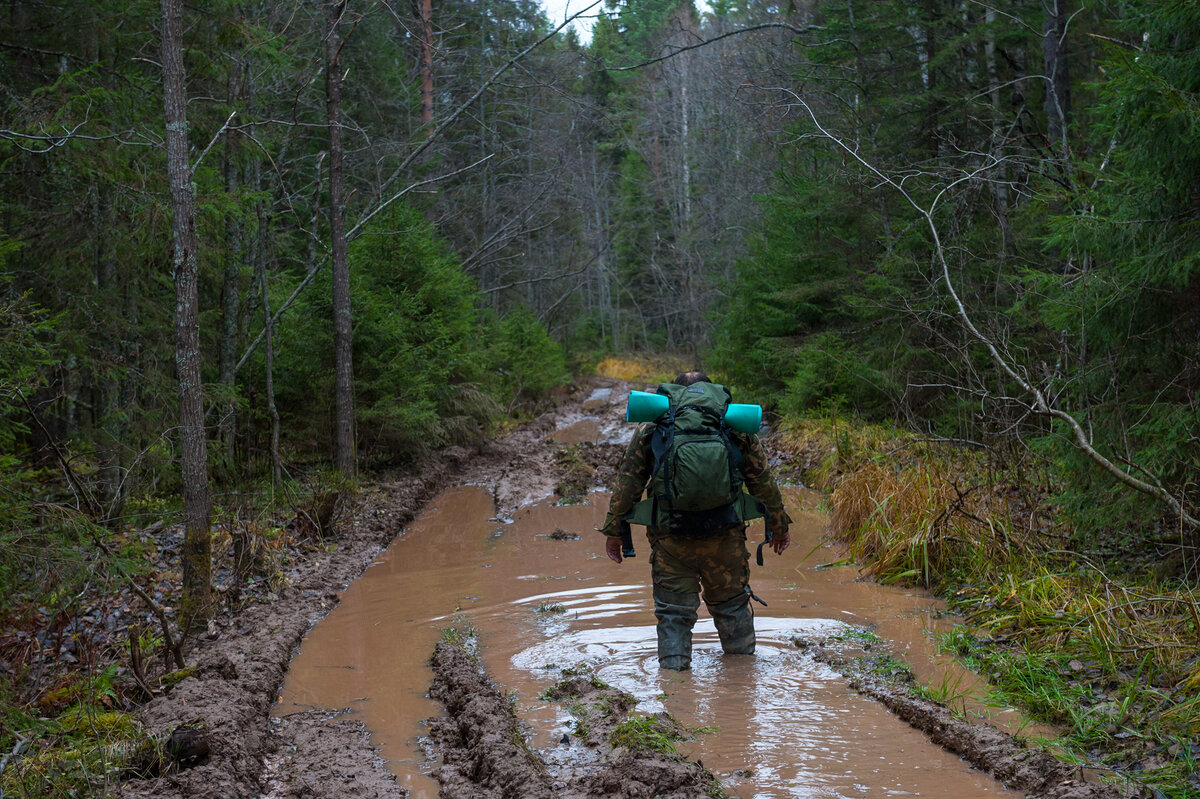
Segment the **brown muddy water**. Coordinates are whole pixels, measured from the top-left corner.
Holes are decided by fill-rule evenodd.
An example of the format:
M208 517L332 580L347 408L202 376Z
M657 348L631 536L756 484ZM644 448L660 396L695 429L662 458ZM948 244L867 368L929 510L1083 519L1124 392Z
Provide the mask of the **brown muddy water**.
M602 521L608 495L592 494L588 505L558 506L547 503L524 508L511 519L496 518L491 495L480 487L463 487L443 493L342 597L340 605L311 631L293 662L274 715L316 708L347 709L366 723L382 753L414 798L435 799L439 790L428 773L436 764L423 746L424 720L441 712L426 695L430 678L427 660L443 629L469 624L476 629L483 663L500 685L516 693L518 709L551 767L585 754L580 743L558 743L573 724L561 706L537 698L560 678L562 669L588 664L607 682L636 696L640 713L667 710L688 727L716 728L682 747L720 777L732 796L746 797L818 797L913 796L952 799L1013 793L930 742L875 702L848 690L845 679L792 644L792 637L831 635L850 625L870 625L911 663L924 682L962 691L967 680L933 653L929 632L949 629L938 602L920 593L861 581L853 567L820 565L837 559L837 552L819 544L828 524L817 495L794 487L785 491L794 518L793 547L781 557L767 551L765 567L752 566L752 586L770 605L757 608L758 653L754 656L723 656L712 624L701 607L691 672L678 673L658 670L646 540L638 540L638 556L618 566L603 557L603 538L594 530ZM553 540L555 530L580 536L578 540ZM752 541L761 537L761 528L750 528Z

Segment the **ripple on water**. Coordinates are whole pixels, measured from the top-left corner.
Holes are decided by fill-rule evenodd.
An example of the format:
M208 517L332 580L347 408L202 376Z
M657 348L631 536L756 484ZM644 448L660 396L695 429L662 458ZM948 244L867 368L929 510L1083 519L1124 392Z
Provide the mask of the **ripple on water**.
M421 720L439 712L428 698L427 658L442 628L465 622L479 631L481 660L499 684L517 693L520 712L538 747L557 748L568 719L563 705L536 699L567 667L589 663L601 679L634 695L641 713L666 710L687 727L715 729L680 746L726 780L732 795L743 797L801 797L920 796L926 799L958 799L999 794L997 784L934 746L878 704L847 690L846 681L790 642L794 636L817 637L834 633L849 623L878 625L882 636L917 647L935 606L931 599L856 580L854 570L812 569L790 553L753 570L754 589L771 603L756 619L759 643L755 657L723 656L714 627L702 606L695 631L693 670L681 673L659 670L646 555L617 567L604 558L602 539L592 531L604 520L604 496L590 495L588 505L531 507L497 520L491 495L478 489L459 489L441 496L342 597L338 607L306 636L274 710L279 716L309 707L353 708L415 799L433 799L439 792L419 747ZM819 549L825 516L798 512L794 535L799 553ZM557 528L581 532L581 541L551 541L546 535Z

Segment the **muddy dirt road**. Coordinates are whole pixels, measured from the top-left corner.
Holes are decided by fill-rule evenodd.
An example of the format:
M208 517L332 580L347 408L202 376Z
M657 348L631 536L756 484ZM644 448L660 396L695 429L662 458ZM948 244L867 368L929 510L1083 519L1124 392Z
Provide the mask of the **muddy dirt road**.
M272 712L276 734L293 744L266 758L268 796L332 795L333 784L353 784L357 795L400 795L346 734L362 721L387 766L410 796L431 799L440 793L433 775L440 759L425 721L444 712L430 696L430 654L445 628L473 631L483 667L510 696L552 795L608 795L580 788L580 778L614 755L587 747L570 702L541 699L564 676L585 673L636 699L635 714L670 713L691 735L678 748L716 774L728 795L743 797L846 797L869 796L978 797L1008 793L1001 783L941 748L876 701L850 688L846 678L829 665L828 650L811 642L855 642L855 626L870 626L928 682L967 688L971 679L931 651L930 632L950 627L938 603L922 593L861 582L852 566L822 566L838 556L819 544L827 523L819 495L794 486L784 490L795 524L793 549L751 572L753 589L770 604L757 610L758 654L752 657L723 657L713 628L702 608L691 672L663 672L657 668L646 541L639 541L639 556L619 566L602 557L603 541L595 529L603 519L608 494L592 492L576 505L556 504L552 492L558 477L551 452L565 443L584 442L580 461L613 462L630 427L619 421L628 387L610 386L593 392L581 411L558 416L556 429L542 429L500 470L444 491L340 598L340 605L305 636ZM1035 787L1031 795L1092 795L1086 787L1073 794L1069 771L1009 784ZM327 747L329 763L294 756L300 748ZM1014 714L1001 713L994 721L1011 729L1023 726ZM450 782L441 795L462 796L463 785Z

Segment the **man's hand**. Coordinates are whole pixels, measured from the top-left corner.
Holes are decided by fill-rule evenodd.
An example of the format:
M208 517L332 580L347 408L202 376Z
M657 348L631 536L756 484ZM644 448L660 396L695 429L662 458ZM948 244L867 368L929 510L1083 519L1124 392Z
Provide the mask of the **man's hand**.
M771 541L770 546L776 554L782 554L790 545L790 533L786 527L781 530L774 533Z
M606 536L606 555L613 561L618 564L622 563L623 559L622 554L622 543L620 537L614 536Z

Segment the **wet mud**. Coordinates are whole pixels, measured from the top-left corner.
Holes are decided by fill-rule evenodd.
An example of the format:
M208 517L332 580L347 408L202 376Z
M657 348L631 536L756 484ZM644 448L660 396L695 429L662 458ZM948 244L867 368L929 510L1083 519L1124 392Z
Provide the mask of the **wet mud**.
M444 705L446 716L433 721L430 731L444 762L433 773L441 787L441 795L479 799L641 799L652 796L664 799L702 799L719 794L719 785L711 773L675 752L611 745L609 737L637 701L591 678L582 677L566 680L552 691L556 699L570 700L581 727L587 725L583 743L594 751L574 757L572 766L548 767L540 755L529 749L512 700L503 696L487 677L480 664L461 647L438 642L431 663L433 678L430 695ZM680 738L686 733L668 718L652 720ZM570 747L570 736L564 733L562 746Z
M1029 799L1118 799L1122 794L1110 787L1089 781L1081 771L987 724L973 724L945 707L913 697L909 689L910 676L890 674L879 652L848 651L847 647L820 640L797 639L797 646L811 650L818 661L825 663L848 678L850 687L880 702L907 723L925 733L934 742L999 780L1009 789L1024 792Z
M550 780L540 760L530 751L518 726L514 708L487 679L477 663L462 648L446 643L438 643L431 664L433 675L430 695L445 707L447 716L433 721L430 732L441 753L443 762L434 773L445 794L460 797L528 797L532 799L551 799L554 795Z
M320 785L329 779L321 773L338 774L337 781L371 782L375 786L367 796L402 796L392 775L372 750L364 725L359 720L334 720L315 713L308 725L294 719L286 738L270 725L270 709L297 645L312 625L338 604L339 594L364 570L401 527L415 517L427 500L466 469L473 453L455 447L430 460L421 474L379 483L358 497L346 523L328 546L296 561L287 572L287 585L269 600L217 616L209 633L188 655L195 672L141 710L141 720L150 731L167 732L179 725L199 722L210 731L211 755L196 767L152 780L129 781L121 786L122 797L219 797L229 799L261 796L266 752L289 751L287 774L300 774L280 796L333 796L345 794L311 790L302 784ZM317 746L299 746L318 739L323 742Z
M118 791L124 797L210 797L222 799L343 796L398 797L407 795L376 750L363 721L343 713L343 708L318 708L280 720L269 713L296 649L312 626L337 606L341 595L436 494L450 485L474 482L483 485L511 508L553 494L556 479L550 454L562 445L543 440L558 427L562 412L549 412L510 436L471 448L451 447L425 460L417 474L380 475L354 500L345 520L321 548L298 554L285 573L285 587L260 602L220 612L208 635L194 645L187 658L196 671L165 695L142 708L141 720L151 732L167 734L178 725L199 722L211 732L212 750L208 758L192 768L152 779L125 781ZM583 457L594 459L604 475L603 462L616 458L604 444L591 444ZM592 395L593 386L583 388L580 401Z
M885 698L792 641L825 639L850 625L870 626L910 662L921 681L963 680L933 648L928 633L948 626L939 604L925 595L863 582L820 542L826 525L818 496L797 488L786 491L797 522L794 548L752 575L755 590L772 604L758 616L759 652L754 658L723 657L710 620L700 613L692 671L679 674L657 670L644 538L637 558L619 567L605 560L597 532L608 496L594 491L611 480L627 426L619 423L627 384L591 384L568 404L500 441L441 454L421 476L382 482L362 497L334 552L319 552L295 566L277 600L220 620L216 636L195 653L198 673L146 708L145 719L154 729L203 718L217 743L208 762L193 770L125 787L128 796L319 797L533 796L518 784L549 785L550 795L604 796L713 795L694 764L675 759L680 785L658 773L660 754L612 749L598 717L580 728L578 714L614 703L605 693L552 700L546 692L581 672L633 699L632 712L643 717L669 713L683 731L678 752L711 770L731 797L915 795L929 798L1008 794L1002 782L1035 796L1105 795L1039 793L1038 781L1012 782L1016 771L1045 772L1045 785L1077 779L990 726L964 722L930 703ZM465 624L477 630L479 661L448 669L460 675L433 689L429 657L445 628ZM1012 753L976 761L973 729L1011 743ZM473 761L484 738L496 741L496 767ZM1010 731L1029 728L1014 715L1001 712L991 721ZM574 505L554 504L566 484L578 489ZM506 767L528 763L527 776L504 776ZM490 694L499 701L485 707L474 700Z

